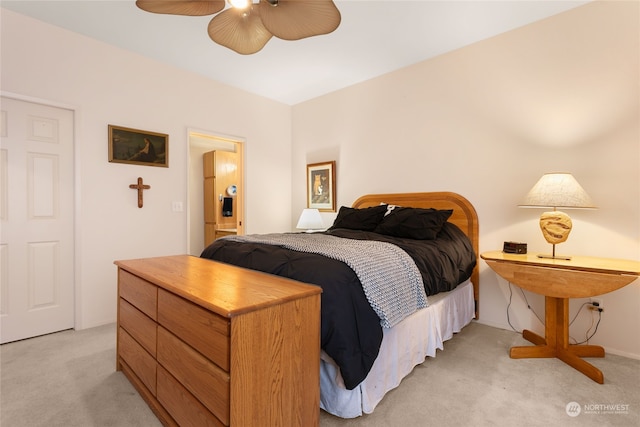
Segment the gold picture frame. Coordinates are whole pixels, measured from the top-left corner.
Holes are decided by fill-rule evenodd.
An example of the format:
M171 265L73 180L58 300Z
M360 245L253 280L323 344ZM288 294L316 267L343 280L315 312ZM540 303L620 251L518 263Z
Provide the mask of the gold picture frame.
M168 148L168 135L160 133L129 128L111 125L108 125L108 140L109 162L162 167L168 167L168 161L169 157Z
M319 211L336 212L336 161L330 161L329 162L317 163L307 165L307 207L318 209Z

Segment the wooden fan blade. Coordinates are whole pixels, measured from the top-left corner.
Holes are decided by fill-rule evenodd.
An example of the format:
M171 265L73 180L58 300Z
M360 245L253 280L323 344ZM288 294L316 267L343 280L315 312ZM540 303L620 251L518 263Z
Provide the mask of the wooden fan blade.
M333 31L339 26L341 19L341 14L332 0L260 0L259 8L263 23L267 30L277 37L286 40L296 40L316 35L327 34Z
M239 10L232 8L228 9L214 17L210 22L208 28L208 34L213 41L221 45L231 49L241 54L252 54L261 50L271 38L272 34L265 28L261 20L258 8L253 7L246 11Z
M202 0L198 1L188 0L136 0L137 7L148 12L163 14L169 14L193 16L202 16L216 13L225 8L225 0Z

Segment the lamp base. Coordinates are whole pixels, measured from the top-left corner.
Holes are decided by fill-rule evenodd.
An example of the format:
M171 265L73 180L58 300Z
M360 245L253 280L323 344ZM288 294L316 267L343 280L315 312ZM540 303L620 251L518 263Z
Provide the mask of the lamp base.
M538 258L549 259L569 260L573 259L571 257L571 256L562 255L542 254L538 254L537 256Z
M556 255L555 246L557 245L553 244L552 247L552 253L551 255L545 254L538 254L537 256L538 258L549 259L570 260L571 260L571 256L563 255Z

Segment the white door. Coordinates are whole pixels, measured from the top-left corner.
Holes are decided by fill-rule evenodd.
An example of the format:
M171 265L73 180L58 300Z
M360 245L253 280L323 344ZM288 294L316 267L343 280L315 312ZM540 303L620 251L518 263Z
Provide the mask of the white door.
M74 193L73 132L73 111L2 97L1 101L0 152L0 215L2 220L0 252L0 342L5 343L74 327L74 252L73 215Z

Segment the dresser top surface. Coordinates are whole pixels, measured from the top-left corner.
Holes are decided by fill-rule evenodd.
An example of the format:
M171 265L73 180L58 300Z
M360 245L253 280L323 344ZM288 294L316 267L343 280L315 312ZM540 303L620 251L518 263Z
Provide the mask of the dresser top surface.
M187 255L160 257L115 261L118 267L225 317L230 317L288 301L322 293L320 287L273 275Z

